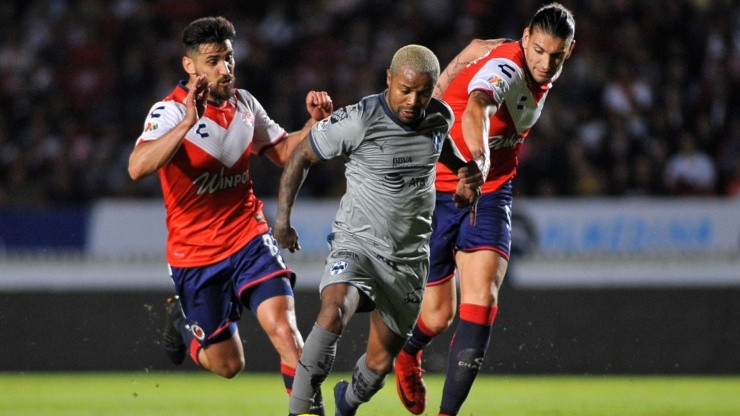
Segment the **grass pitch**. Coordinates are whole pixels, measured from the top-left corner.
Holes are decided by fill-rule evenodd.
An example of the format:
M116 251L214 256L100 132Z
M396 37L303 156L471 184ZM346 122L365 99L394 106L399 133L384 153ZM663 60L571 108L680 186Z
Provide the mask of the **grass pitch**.
M233 380L226 380L204 372L133 372L129 373L0 373L0 415L13 416L79 416L92 415L99 416L240 415L287 415L287 399L279 374L243 373ZM594 376L502 376L480 375L459 416L535 415L602 416L616 415L645 416L699 416L740 415L740 377L695 377L685 376L657 377L629 376L612 377ZM395 381L390 375L385 386L371 401L360 408L357 415L408 415L396 396ZM443 380L440 374L428 374L426 378L429 398L426 415L436 416L441 393ZM327 402L327 415L334 415L332 386L346 374L332 374L323 386Z

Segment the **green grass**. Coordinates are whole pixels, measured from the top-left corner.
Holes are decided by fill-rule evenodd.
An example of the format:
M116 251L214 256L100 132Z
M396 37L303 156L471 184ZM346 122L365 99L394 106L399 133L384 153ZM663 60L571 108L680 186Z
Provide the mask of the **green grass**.
M203 372L134 372L130 373L0 373L0 415L109 416L228 415L287 415L287 399L280 375L243 373L233 380L225 380ZM619 415L711 416L722 415L740 415L740 377L653 377L631 376L613 377L591 376L486 376L479 377L460 415L511 416L536 415L600 416ZM394 379L389 377L384 389L360 409L357 415L407 415L396 396ZM443 381L440 375L427 375L429 401L426 415L436 416ZM331 388L343 374L332 374L324 385L328 415L334 415Z

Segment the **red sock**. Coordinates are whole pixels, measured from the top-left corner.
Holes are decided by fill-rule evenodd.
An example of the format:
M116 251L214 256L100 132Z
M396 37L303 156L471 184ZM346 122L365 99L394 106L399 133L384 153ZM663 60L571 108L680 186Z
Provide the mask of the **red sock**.
M295 368L281 362L281 366L280 370L283 377L284 383L286 390L289 395L291 394L292 390L293 383L296 371Z

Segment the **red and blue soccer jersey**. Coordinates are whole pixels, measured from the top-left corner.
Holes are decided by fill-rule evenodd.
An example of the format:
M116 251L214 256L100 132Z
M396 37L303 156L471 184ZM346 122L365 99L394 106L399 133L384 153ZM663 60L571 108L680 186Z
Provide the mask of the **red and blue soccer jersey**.
M259 102L247 91L237 90L233 97L217 107L208 102L204 115L188 133L171 160L158 170L167 214L166 222L168 231L166 258L170 265L178 267L192 267L213 264L240 250L253 238L268 231L268 225L262 212L263 204L254 194L250 174L250 154L260 154L286 136L286 131L269 117ZM137 142L156 140L184 119L187 90L181 83L163 100L154 105L146 119L143 132Z
M500 108L490 119L489 140L491 168L481 191L490 193L515 176L518 161L517 156L524 140L539 117L547 94L552 84L538 84L531 80L527 72L524 54L520 41L508 41L498 46L485 55L473 61L454 78L441 98L450 105L455 115L455 120L450 134L463 155L469 161L472 157L462 135L462 115L468 102L469 94L475 91L482 91L490 95ZM443 192L454 192L458 181L458 176L441 163L437 163L436 190Z

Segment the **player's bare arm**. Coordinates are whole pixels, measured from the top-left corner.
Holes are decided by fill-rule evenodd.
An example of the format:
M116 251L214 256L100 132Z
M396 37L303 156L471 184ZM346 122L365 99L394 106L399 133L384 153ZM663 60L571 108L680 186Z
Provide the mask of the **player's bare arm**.
M184 119L161 137L155 140L143 141L137 144L130 155L128 169L130 177L134 180L138 180L155 172L169 161L179 147L188 131L192 128L204 113L209 91L209 87L204 75L196 77L194 84L189 90L184 102L186 109Z
M265 153L271 160L279 166L283 166L287 161L293 151L301 141L303 141L310 131L310 128L317 122L329 116L333 110L333 104L331 99L327 92L323 91L308 91L305 102L307 111L310 117L302 129L291 133L283 140L276 145L268 149Z
M477 165L474 161L466 162L453 141L448 137L444 140L439 160L444 165L454 172L457 172L459 180L457 186L456 191L453 195L453 200L458 208L469 207L471 212L470 219L470 223L474 226L478 198L481 192L481 187L484 182L484 178Z
M440 98L448 88L453 79L457 76L460 71L472 63L485 56L497 46L507 40L502 38L500 39L490 39L486 40L480 39L475 39L453 59L441 73L435 86L433 96L436 98Z
M284 168L281 178L279 188L277 213L273 233L280 246L294 252L300 249L297 231L290 225L290 217L293 205L299 190L308 172L311 165L321 160L313 150L309 140L303 140L299 144L288 160Z
M498 109L498 105L488 93L477 90L471 93L469 97L468 102L462 116L462 127L463 137L468 148L471 153L472 159L478 166L484 177L487 177L490 166L489 130L490 126L490 118Z

